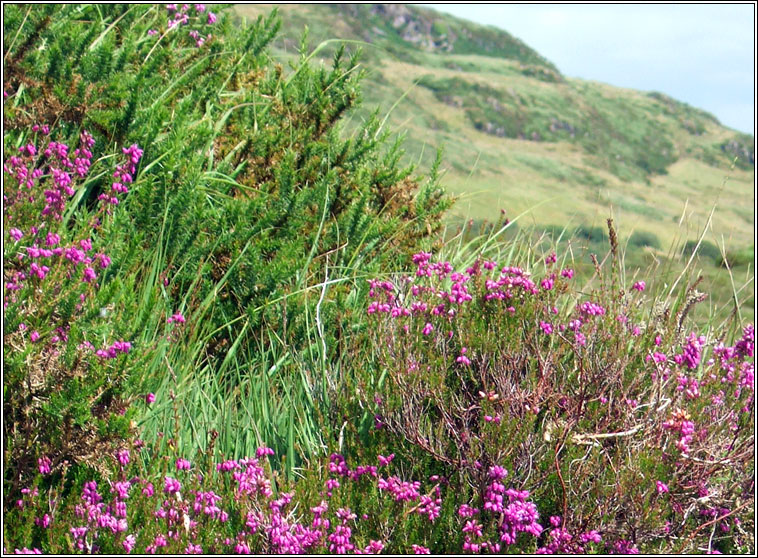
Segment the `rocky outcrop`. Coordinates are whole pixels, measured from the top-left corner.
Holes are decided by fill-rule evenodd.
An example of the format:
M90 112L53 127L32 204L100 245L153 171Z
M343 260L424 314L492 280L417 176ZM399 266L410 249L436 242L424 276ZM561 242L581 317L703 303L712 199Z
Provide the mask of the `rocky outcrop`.
M456 36L447 29L441 34L434 31L435 18L421 17L418 12L413 12L404 4L376 4L371 7L371 14L380 16L389 22L402 39L425 50L431 51L452 52Z
M504 127L498 126L492 122L474 122L474 127L478 130L485 133L499 137L506 137L506 131Z
M744 164L754 167L755 161L755 155L753 150L751 147L740 142L735 139L731 139L720 145L722 151L727 154L738 158L738 160Z
M549 128L551 132L557 132L562 130L568 132L571 138L575 138L577 130L574 126L567 122L559 120L555 118L551 118L551 123Z

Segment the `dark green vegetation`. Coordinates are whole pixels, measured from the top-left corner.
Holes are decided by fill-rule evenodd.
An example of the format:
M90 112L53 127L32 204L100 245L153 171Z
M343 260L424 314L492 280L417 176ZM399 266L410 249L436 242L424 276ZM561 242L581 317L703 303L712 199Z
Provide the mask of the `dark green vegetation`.
M111 147L137 142L144 151L140 174L123 203L98 232L113 261L106 275L107 292L89 303L76 325L78 343L95 335L128 337L138 347L154 349L126 375L135 388L151 391L195 390L206 380L217 386L218 402L200 398L186 403L186 415L213 414L218 422L191 433L203 440L214 425L229 444L249 446L272 436L293 455L293 427L309 436L298 444L318 444L318 430L305 415L288 427L273 420L245 443L233 436L242 423L259 416L276 417L277 412L267 407L270 393L249 394L250 386L278 385L283 376L272 371L328 358L324 351L342 328L347 283L360 282L365 273L393 262L409 261L407 254L430 244L446 202L434 175L420 182L398 163L398 145L379 150L385 138L377 119L371 119L349 139L340 136L338 120L357 101L360 73L355 60L338 50L329 66L308 65L305 50L297 70L285 74L264 50L280 26L274 16L258 23L246 33L237 33L227 17L211 28L197 24L201 32L225 37L197 47L184 26L154 37L147 30L167 28L165 8L157 6L46 7L42 9L6 7L6 57L5 153L31 140L31 125L47 124L56 130L55 140L69 143L83 128L95 134L96 173L83 183L67 211L68 233L73 239L78 227L88 227L98 194L109 190ZM84 403L68 397L64 406L43 403L51 443L69 445L67 437L55 434L79 408L98 404L98 395ZM186 347L163 341L166 319L180 310L191 323ZM16 331L20 324L53 331L59 324L28 316L40 309L28 308L6 313L6 331ZM313 384L304 380L285 389L301 401L325 396L326 377ZM29 361L11 360L16 368L6 371L16 382L18 403L33 395L21 387ZM113 332L100 322L98 308L113 306ZM5 245L6 274L12 272L16 248L11 242ZM20 460L5 470L12 478L22 474L31 464ZM6 434L22 427L22 418L6 421ZM278 410L292 405L276 396L270 404ZM79 383L78 374L69 374L63 385ZM333 293L328 302L316 308L324 292ZM171 354L182 355L179 362L166 366ZM58 379L41 393L56 392ZM59 447L61 461L72 448ZM163 428L151 418L153 432ZM277 354L282 344L292 350Z
M576 539L596 528L603 534L597 552L638 546L644 551L753 550L750 481L754 482L751 374L754 336L741 309L753 285L748 249L727 250L721 261L704 238L662 257L668 242L653 230L631 230L625 244L609 224L576 218L563 224L498 215L494 227L483 219L455 234L442 220L451 204L440 185L441 158L430 159L411 134L406 144L391 140L389 121L359 100L382 91L365 77L355 44L300 42L296 56L271 53L281 26L275 13L244 27L229 11L217 18L189 4L181 13L150 5L6 5L4 9L4 366L4 550L33 546L53 553L98 550L190 552L187 541L157 544L174 532L212 552L279 550L266 528L243 536L253 520L268 521L282 509L305 516L334 488L328 516L336 530L338 508L348 506L358 515L355 540L361 549L378 540L391 552L406 553L416 543L438 552L457 552L468 541L459 505L479 506L487 540L505 542L503 511L483 507L501 466L509 470L506 485L532 494L507 496L539 513L508 549L530 552L551 543L549 517L557 514ZM448 55L498 65L503 55L516 60L521 78L552 87L567 82L532 50L505 35L442 18L430 31ZM539 151L549 142L503 139L466 126L472 137L536 146L503 161L571 187L578 180L604 187L575 147L576 167L569 169ZM253 455L264 444L274 452L258 480L271 482L272 494L251 496L214 470L219 461ZM746 275L727 290L735 298L724 308L706 306L693 262L698 258ZM88 521L75 511L84 488L95 508L91 479L112 507L95 510L114 519L123 503L127 532L90 522L87 536L70 532ZM397 456L391 467L335 488L326 455L343 453L351 469ZM216 491L229 522L198 515L198 531L177 522L198 492ZM377 482L391 474L421 482L430 502L393 500ZM420 260L450 267L419 293L408 292ZM417 115L444 130L446 116L418 109L435 94L420 86L423 97L391 113ZM376 22L404 64L414 65L435 53L403 53L404 41ZM489 301L486 279L499 277L501 265L515 290ZM629 263L640 254L663 260L642 273ZM685 441L684 412L696 417L699 437ZM703 488L715 501L685 514ZM671 371L650 368L647 357L658 350ZM623 198L631 206L666 215L666 208ZM383 14L362 5L354 15L370 22ZM426 304L417 319L404 321L412 301ZM292 506L266 500L295 492ZM732 530L711 536L711 519ZM722 339L732 353L724 361L717 357ZM702 396L681 393L679 377ZM184 501L167 477L182 479ZM670 500L656 487L655 480L670 484ZM723 374L730 391L717 405ZM498 155L496 147L481 160L490 166ZM408 154L421 162L420 171L406 165ZM682 443L696 459L679 458ZM460 164L466 153L453 153L451 165ZM365 65L379 64L371 48Z

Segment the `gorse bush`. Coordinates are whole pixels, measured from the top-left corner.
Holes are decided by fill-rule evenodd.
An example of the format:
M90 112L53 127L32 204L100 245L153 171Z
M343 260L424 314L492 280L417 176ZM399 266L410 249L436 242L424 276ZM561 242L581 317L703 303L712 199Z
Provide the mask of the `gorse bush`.
M279 26L274 16L238 34L226 22L191 8L181 13L154 6L109 6L89 14L89 8L67 7L55 16L58 26L45 25L46 19L35 22L32 13L23 29L35 30L28 40L53 42L40 56L34 46L11 52L12 68L24 67L26 75L43 81L39 88L20 92L32 102L61 94L86 125L91 119L108 138L140 137L147 154L144 163L152 171L129 202L128 212L135 216L134 232L146 246L159 243L168 256L164 273L171 276L170 292L180 299L195 281L203 294L229 271L219 296L221 315L216 325L286 294L288 281L301 287L330 253L332 266L354 265L390 248L413 247L415 241L437 227L437 218L446 205L433 181L415 198L416 183L408 179L410 170L398 168L398 145L384 154L378 149L383 139L377 118L370 121L350 141L339 138L337 121L359 98L358 83L362 75L355 55L345 59L344 50L336 52L331 70L306 65L307 52L289 77L264 54ZM89 97L98 91L111 102L93 103L52 85L62 77L91 86L84 88ZM95 26L82 24L91 16L102 21L103 31L96 37ZM70 21L63 36L57 29ZM194 281L199 269L204 280Z
M437 228L437 218L446 205L433 179L416 197L417 183L409 179L410 170L398 168L398 145L383 154L379 148L384 138L375 117L349 141L339 138L337 121L359 98L358 83L362 75L355 55L346 59L343 49L336 52L332 69L310 67L305 51L301 63L288 77L264 52L279 27L275 15L239 34L204 9L149 6L112 6L93 8L69 5L50 15L29 12L17 34L20 47L10 51L10 87L15 105L62 103L87 126L91 122L109 139L139 136L146 153L143 165L151 169L128 201L126 209L134 219L132 233L142 246L158 245L166 256L161 274L171 278L167 291L179 301L195 286L200 299L217 286L217 327L246 312L259 322L262 314L256 310L316 276L330 253L332 266L358 265L399 248L408 248ZM6 21L16 22L25 11L19 7L7 8L18 11ZM69 79L77 94L59 84ZM25 118L11 113L11 124ZM44 41L49 48L35 48Z
M292 356L312 344L314 316L319 316L323 347L333 347L345 290L338 287L355 275L401 260L430 242L448 203L437 184L436 171L423 183L399 164L400 144L388 145L376 114L350 138L340 136L339 118L360 99L359 84L362 72L356 55L338 49L330 68L312 64L304 47L299 63L287 72L265 53L279 26L275 13L241 31L200 4L191 6L105 5L47 6L40 10L18 5L4 7L5 51L4 113L6 151L29 143L33 127L48 126L59 142L69 144L85 128L95 140L90 159L109 161L121 146L138 142L142 151L127 192L113 191L105 170L75 184L62 197L66 204L61 236L84 239L104 196L120 195L112 220L100 233L113 265L96 290L98 303L83 313L96 322L97 312L118 313L118 341L142 346L142 361L121 369L112 386L128 381L136 391L160 387L170 368L175 386L190 372L217 376L219 394L233 393L238 373L276 345ZM166 343L166 319L180 310L190 319L181 339ZM266 396L273 397L294 371L292 363L283 377L276 378ZM32 223L19 215L13 223L31 242ZM295 394L302 398L322 383L317 377ZM61 315L54 327L70 328L69 310ZM280 420L261 411L254 418L262 423ZM153 433L168 427L164 419L155 416ZM74 332L67 346L83 342ZM43 343L31 351L47 354ZM201 426L205 434L214 427L212 423ZM336 289L327 289L336 274ZM53 313L56 298L48 298Z
M660 249L661 245L660 241L656 235L648 231L636 231L631 234L628 241L630 246L638 248L649 247Z

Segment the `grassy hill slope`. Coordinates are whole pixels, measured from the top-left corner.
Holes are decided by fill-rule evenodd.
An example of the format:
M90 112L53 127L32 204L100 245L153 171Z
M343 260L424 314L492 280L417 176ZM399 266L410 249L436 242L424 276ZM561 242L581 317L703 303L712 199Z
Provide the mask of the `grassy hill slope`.
M754 250L754 138L722 126L714 116L660 93L638 91L564 76L549 61L506 32L468 22L424 8L395 5L283 5L278 7L283 21L282 32L275 45L275 55L283 62L297 55L304 28L308 28L307 45L311 50L330 38L349 39L348 49L362 48L367 76L362 86L364 105L345 119L350 131L376 108L387 117L387 125L406 134L405 148L408 159L429 166L438 147L444 147L445 187L459 199L450 216L451 220L497 221L503 209L511 219L523 213L520 223L547 230L603 227L607 217L614 216L622 239L639 248L636 263L644 266L666 256L672 246L678 253L707 229L704 239L713 256L702 264L724 287L731 281L725 276L718 279L719 251L742 255L733 259L752 262ZM274 5L243 5L235 8L241 17L253 18L271 11ZM318 56L328 57L338 45L334 41L319 49Z

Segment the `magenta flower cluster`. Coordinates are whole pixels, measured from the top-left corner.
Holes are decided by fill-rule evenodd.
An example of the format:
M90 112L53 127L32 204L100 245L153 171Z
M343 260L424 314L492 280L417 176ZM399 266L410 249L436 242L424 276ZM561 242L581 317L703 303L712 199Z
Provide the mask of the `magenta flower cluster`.
M394 282L380 279L369 279L369 303L366 310L369 315L385 315L396 321L406 335L416 330L424 337L435 339L433 333L453 338L455 318L471 303L500 304L505 312L515 316L518 307L533 301L546 315L536 323L540 331L547 336L571 330L575 347L586 347L588 335L598 328L592 321L604 316L607 310L597 302L586 300L579 304L567 323L556 323L558 310L551 298L559 281L569 281L575 274L569 267L549 273L536 284L529 272L518 266L504 266L498 270L496 262L478 260L463 273L456 272L450 261L434 262L430 253L421 252L412 256L417 268L412 276L402 276ZM461 347L454 362L463 366L471 366L470 347ZM642 335L642 328L622 316L630 336ZM558 259L552 252L544 260L551 267Z
M550 523L551 528L547 534L546 544L538 548L536 554L584 554L591 549L587 546L592 543L597 544L602 543L602 537L595 529L577 534L572 533L563 526L563 522L561 516L550 516Z
M3 218L6 225L8 237L15 249L15 263L6 272L4 306L23 303L26 296L35 296L42 284L51 284L50 290L58 292L67 287L79 291L79 304L76 310L81 310L90 293L99 287L99 272L111 266L111 257L95 248L96 241L89 237L65 241L69 231L62 226L63 216L79 182L88 175L92 163L94 139L87 131L82 131L79 138L79 147L72 151L67 144L51 140L49 127L36 125L31 130L33 134L43 134L40 146L30 141L20 148L18 154L10 157L4 164L5 180ZM99 195L105 205L103 211L109 212L108 206L118 204L118 195L128 191L124 185L133 181L137 165L143 153L136 144L122 150L127 160L115 168L112 193ZM90 349L103 359L111 359L130 350L130 342L117 341L109 346L95 351L91 344L85 342L83 346ZM46 341L51 345L68 340L68 323L39 323L54 332ZM34 343L39 342L43 336L38 329L30 329L29 340ZM34 305L21 304L29 320L35 321L34 315L28 313ZM94 233L100 225L100 218L96 218L93 224ZM22 323L21 331L28 327Z
M670 378L674 383L674 394L679 396L681 405L673 410L662 426L664 430L676 436L675 447L685 455L689 455L695 442L706 435L708 429L726 423L733 432L738 430L739 416L730 407L738 405L741 413L750 413L753 409L755 386L753 354L754 350L754 326L750 324L744 327L742 337L731 347L719 342L713 349L711 358L704 360L704 352L707 346L707 338L691 333L686 339L680 350L671 357L659 351L654 352L646 357L655 367L653 378L659 377L664 382ZM694 419L684 408L686 402L697 400L705 388L711 389L709 415L699 431ZM702 367L702 372L696 372Z
M159 492L147 478L129 475L129 464L135 462L127 448L114 453L117 475L109 484L109 497L94 480L86 482L73 512L77 522L67 528L76 551L91 553L100 551L104 544L114 544L127 553L138 551L150 554L169 551L169 547L188 553L216 552L243 554L265 552L294 554L312 551L326 551L333 554L377 554L385 549L388 541L367 537L360 545L355 538L370 517L365 514L359 516L347 506L332 504L343 499L332 492L341 486L328 481L340 480L345 483L361 483L360 492L374 492L385 505L399 506L398 514L416 514L432 524L439 518L442 504L441 484L445 481L436 475L429 478L435 485L424 493L420 481L402 479L396 475L380 475L378 471L391 466L394 455L378 458L378 464L350 468L342 454L331 454L327 468L328 474L319 503L296 514L293 492L274 493L271 471L266 459L274 452L269 448L260 448L254 458L219 461L212 472L202 474L187 459L180 457L175 460L176 475L163 475ZM542 530L535 505L528 501L529 493L504 487L505 469L495 466L490 469L489 482L482 509L466 504L460 505L461 528L466 540L463 550L476 551L487 549L496 552L504 545L513 544L520 532L537 537ZM20 501L19 507L31 507L38 513L37 524L48 529L61 512L35 489L25 489L25 501ZM481 525L473 517L483 513L497 525L498 541L485 541ZM232 512L242 519L243 528L233 536L220 535L229 526ZM421 540L407 549L414 553L428 553L430 549ZM129 519L146 511L154 520L150 525ZM49 471L49 460L42 458L39 469ZM219 533L209 542L208 533ZM129 511L138 504L141 511ZM141 498L134 498L135 491L141 493Z
M518 534L523 532L530 534L536 538L542 533L543 527L538 523L539 514L534 503L528 501L530 491L521 491L510 488L506 489L503 482L508 472L500 466L492 466L489 471L490 482L487 487L484 498L484 510L503 515L499 522L500 541L507 546L516 543ZM507 505L504 499L504 495L508 497ZM499 545L492 550L499 551Z
M213 25L217 20L216 14L206 10L205 4L182 4L178 6L177 4L166 4L166 8L168 15L167 26L167 30L171 30L183 26L187 26L192 23L196 23L202 26L207 25ZM196 47L199 48L212 38L212 34L203 35L196 29L192 29L188 32L188 36L194 41ZM152 29L148 31L148 35L152 36L159 35L157 30Z

